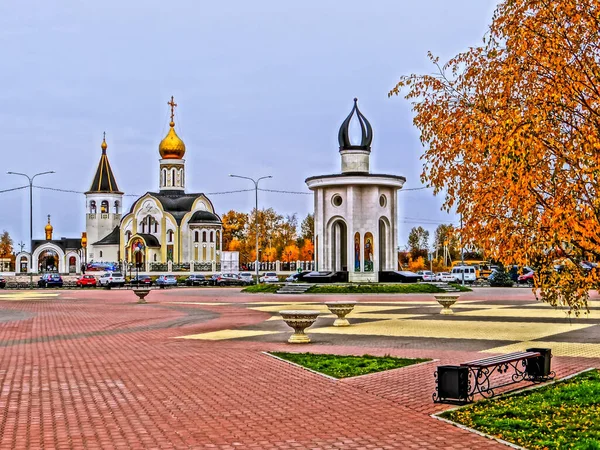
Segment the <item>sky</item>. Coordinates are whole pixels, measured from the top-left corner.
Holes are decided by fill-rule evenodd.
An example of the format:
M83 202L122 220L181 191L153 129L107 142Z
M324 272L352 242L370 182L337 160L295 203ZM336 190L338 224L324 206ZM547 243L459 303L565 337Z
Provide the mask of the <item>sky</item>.
M373 126L371 172L404 175L407 189L419 188L423 149L408 101L400 97L387 98L387 94L403 74L433 72L426 51L431 51L444 61L471 46L481 44L497 0L345 1L321 0L286 1L270 0L209 2L194 0L104 0L100 2L29 0L0 2L0 46L4 69L0 73L0 135L3 140L0 161L0 191L27 185L26 178L5 174L9 171L31 174L51 170L57 173L38 177L34 184L73 192L33 189L34 239L42 237L47 214L52 215L55 237L79 237L85 229L85 196L80 193L89 189L101 152L102 132L107 133L108 155L120 189L127 194L123 205L128 209L137 195L159 190L158 145L168 130L170 96L176 100L176 130L186 145L186 191L210 193L248 189L252 182L227 177L231 173L252 177L273 176L260 184L267 189L310 193L303 181L309 176L340 172L337 132L358 96L360 109ZM432 234L438 223L457 223L457 218L439 209L444 200L426 189L399 193L399 246L405 246L410 229L421 224ZM16 243L29 241L29 191L25 189L0 193L0 230L7 230ZM300 219L313 210L312 195L259 192L259 208L272 207L281 214L297 213ZM248 211L254 207L254 192L209 195L219 215L229 210Z

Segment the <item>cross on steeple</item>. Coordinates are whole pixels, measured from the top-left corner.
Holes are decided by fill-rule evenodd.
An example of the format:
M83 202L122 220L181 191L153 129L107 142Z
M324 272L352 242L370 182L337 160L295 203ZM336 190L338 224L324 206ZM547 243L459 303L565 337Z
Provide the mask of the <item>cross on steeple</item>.
M166 103L171 106L171 123L174 124L174 109L177 105L178 106L174 101L174 97L172 95L170 102ZM173 126L172 124L171 126Z

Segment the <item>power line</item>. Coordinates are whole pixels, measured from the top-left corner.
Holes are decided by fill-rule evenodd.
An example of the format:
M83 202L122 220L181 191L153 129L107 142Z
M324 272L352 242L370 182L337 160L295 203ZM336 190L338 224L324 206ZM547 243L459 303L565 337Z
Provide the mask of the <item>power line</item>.
M265 189L259 188L258 190L267 192L280 193L290 194L301 195L311 195L314 193L310 192L292 191L279 190L269 189Z
M2 190L0 190L0 193L4 193L19 190L24 189L28 187L29 186L20 186L22 187L13 188Z
M81 191L66 189L55 188L43 186L32 186L39 189L55 191L68 193L85 194L85 192ZM218 195L236 193L254 191L254 189L243 189L239 190L226 191L216 192L210 192L204 194L206 195ZM124 194L124 196L137 197L142 197L138 194ZM21 189L20 187L16 189ZM28 186L23 186L26 187Z

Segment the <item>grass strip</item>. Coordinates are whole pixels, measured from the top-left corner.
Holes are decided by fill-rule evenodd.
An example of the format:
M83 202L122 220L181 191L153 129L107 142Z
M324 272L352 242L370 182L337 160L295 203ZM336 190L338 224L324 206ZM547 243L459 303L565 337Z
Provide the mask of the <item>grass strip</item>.
M443 413L442 417L499 438L530 449L580 449L595 450L600 449L600 371L594 370L545 387L491 400L484 400L460 409Z
M440 293L445 291L437 286L425 283L390 284L369 283L371 284L345 284L341 285L333 284L329 285L325 284L313 286L306 292L312 294L367 294L390 293L396 293L400 294L409 293Z
M388 356L383 357L368 355L358 356L344 355L301 353L269 352L273 355L321 373L337 378L345 378L399 368L423 362L430 361L429 359L415 359L399 358Z
M251 293L276 293L281 287L281 285L264 283L263 284L253 285L247 287L242 290L242 292Z

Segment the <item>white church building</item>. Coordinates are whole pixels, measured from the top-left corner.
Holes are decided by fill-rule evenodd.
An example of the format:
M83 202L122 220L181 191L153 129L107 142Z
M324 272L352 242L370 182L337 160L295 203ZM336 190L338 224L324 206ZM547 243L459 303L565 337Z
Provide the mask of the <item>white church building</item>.
M393 271L397 269L397 241L398 229L397 193L407 180L402 176L370 173L370 157L373 134L371 125L358 108L356 98L354 104L350 113L341 125L338 136L341 159L341 173L315 176L306 179L307 187L314 192L315 261L318 271L348 272L348 281L353 282L377 282L381 271ZM356 136L350 136L350 129L360 130Z

